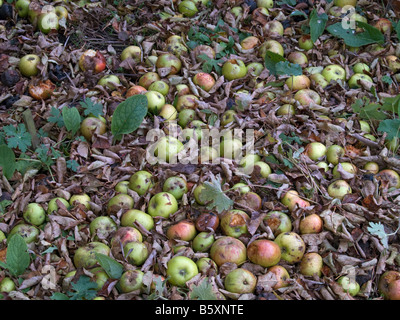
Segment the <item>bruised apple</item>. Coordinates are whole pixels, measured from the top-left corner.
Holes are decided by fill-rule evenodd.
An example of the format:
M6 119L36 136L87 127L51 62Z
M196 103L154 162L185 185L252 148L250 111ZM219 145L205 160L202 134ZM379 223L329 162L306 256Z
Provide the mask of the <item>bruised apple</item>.
M106 60L102 53L98 51L91 49L87 49L80 57L78 63L79 66L82 71L91 71L94 73L99 73L104 70L105 70L106 66Z
M231 262L240 265L246 261L247 257L247 253L246 246L238 239L229 236L225 236L216 240L213 244L210 250L210 258L219 266L227 262Z
M298 234L294 232L286 232L278 235L274 240L276 244L280 247L281 251L281 258L287 262L287 263L292 264L299 262L302 258L305 252L306 247L304 242L302 238Z
M387 300L400 300L400 272L393 270L389 270L382 274L380 278L379 279L378 286L378 290L381 295Z
M222 230L225 235L237 238L244 234L248 232L247 225L250 221L250 218L247 213L241 210L235 209L228 211L222 215L220 225Z

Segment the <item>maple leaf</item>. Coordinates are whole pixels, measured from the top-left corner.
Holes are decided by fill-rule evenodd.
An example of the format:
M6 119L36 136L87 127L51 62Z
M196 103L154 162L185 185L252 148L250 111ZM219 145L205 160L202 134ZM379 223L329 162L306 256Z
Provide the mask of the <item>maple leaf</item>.
M225 210L229 210L232 206L234 202L225 194L221 187L221 183L215 178L211 178L211 183L207 181L203 183L204 188L201 191L199 196L201 201L207 204L206 205L207 209L211 210L215 208L219 214L220 213Z

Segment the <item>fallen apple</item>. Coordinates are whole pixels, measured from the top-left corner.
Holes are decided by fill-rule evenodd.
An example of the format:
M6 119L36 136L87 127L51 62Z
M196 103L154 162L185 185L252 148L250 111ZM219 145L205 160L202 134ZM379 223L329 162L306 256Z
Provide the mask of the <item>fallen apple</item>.
M173 256L167 263L167 271L166 271L168 278L168 282L174 286L181 286L179 287L185 286L187 281L188 281L198 274L199 272L198 268L195 262L189 258L184 256Z
M219 238L215 241L210 249L210 257L219 267L223 264L227 262L234 263L239 266L245 262L247 258L247 253L246 246L238 239L232 237L226 236L222 236L224 237Z
M288 232L292 231L292 223L290 217L285 213L281 211L271 211L267 213L267 214L263 219L263 224L268 226L271 230L273 233L275 237L281 233Z
M168 218L170 215L175 213L178 209L178 204L176 198L171 194L167 192L161 192L156 194L150 199L148 207L148 214L149 214L153 217L159 217Z
M39 72L38 65L40 62L40 57L35 54L27 54L20 59L18 66L19 70L23 76L29 77L36 76Z
M228 273L224 280L224 285L226 290L230 292L242 294L254 292L256 287L257 281L257 277L252 273L248 270L243 268L237 268Z
M276 265L280 261L281 257L281 251L279 245L273 241L266 239L258 239L251 242L247 247L247 257L252 263L257 264L265 268L270 267Z
M149 252L147 247L145 243L141 242L132 241L125 244L123 248L123 251L125 259L131 264L135 266L140 266L145 262L149 255Z
M305 252L306 246L303 240L297 233L293 232L285 232L279 234L274 240L276 244L280 247L281 253L281 258L290 264L293 264L301 261Z
M321 256L316 252L307 252L302 258L299 266L299 270L302 275L309 276L321 276L322 274L323 260Z
M151 173L147 171L141 170L139 170L132 175L129 180L129 188L137 193L141 196L143 195L151 189L154 185L153 177Z

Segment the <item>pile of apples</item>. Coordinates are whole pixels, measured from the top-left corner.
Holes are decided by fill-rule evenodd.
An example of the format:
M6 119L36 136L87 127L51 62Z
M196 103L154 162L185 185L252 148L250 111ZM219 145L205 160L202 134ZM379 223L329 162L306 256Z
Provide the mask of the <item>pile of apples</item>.
M72 256L75 269L84 268L90 270L100 290L109 280L108 274L97 265L96 252L127 262L131 267L125 271L115 287L120 293L145 292L141 267L149 262L153 264L154 276L167 281L170 286L184 287L199 275L217 275L221 267L231 268L221 281L223 287L219 299L238 298L238 295L256 293L257 284L265 278L271 279L271 289L277 290L287 287L296 281L289 273L288 268L310 279L321 277L326 273L323 257L317 252L308 248L302 236L324 232L324 221L320 213L308 210L312 203L299 190L290 187L275 201L284 209L264 211L262 198L253 186L242 181L229 186L250 210L236 207L221 213L210 210L200 196L204 186L202 180L195 184L181 175L171 176L164 181L158 181L151 171L137 170L129 180L116 182L113 195L107 202L104 210L93 217L94 204L88 194L73 195L68 199L57 197L44 204L30 202L23 211L23 221L11 229L8 235L0 234L0 238L5 239L16 233L22 235L28 244L34 244L54 213L78 207L82 222L78 230L87 233L90 240L86 245L76 248ZM147 71L140 75L137 82L128 88L124 88L118 74L108 73L106 56L98 50L90 49L83 51L78 61L79 71L102 75L97 84L112 92L120 92L125 99L134 95L146 95L148 103L149 118L156 117L165 125L173 123L190 139L201 140L201 129L210 126L197 112L204 96L197 93L212 93L219 81L217 74L199 71L189 75L186 82L172 84L175 76L182 74L189 51L184 36L172 35L167 38L162 52L152 52L146 56L139 45L129 45L120 54L120 61L146 65ZM266 83L257 77L264 71L263 61L268 50L304 67L304 74L285 78L285 90L293 92L293 99L276 107L275 116L289 119L308 107L321 104L322 100L319 92L337 81L350 89L359 89L375 81L369 64L360 62L350 66L330 64L318 69L310 65L307 52L315 46L308 35L299 36L297 49L288 53L278 39L291 33L279 20L271 17L275 3L271 0L257 0L252 15L263 15L271 18L262 28L269 37L250 36L241 41L240 50L257 52L258 61L247 63L239 57L225 59L221 66L224 83L249 78L254 90L262 88ZM345 146L314 141L307 144L302 155L332 178L327 190L327 196L341 201L353 192L349 181L360 172L372 174L386 183L389 188L400 188L400 176L395 170L379 167L378 163L368 162L360 169L346 159ZM15 5L18 15L29 20L42 33L47 34L59 28L59 19L68 19L68 11L65 6L33 7L28 0L18 0ZM222 137L219 151L211 146L200 148L201 163L206 163L218 157L235 160L244 146L241 140L227 135ZM400 273L393 270L382 274L378 286L379 292L385 299L400 300ZM185 147L182 141L168 136L159 140L155 155L165 164ZM109 130L106 118L89 116L81 124L81 134L91 143L94 134L105 135ZM182 17L193 18L213 3L207 0L174 1ZM40 55L28 54L20 59L19 70L24 77L33 78L40 76ZM246 170L246 162L251 157L262 178L267 179L273 171L260 153L246 158L236 164ZM163 264L152 253L162 254L151 245L156 233L171 247L170 258ZM237 123L240 112L232 108L219 115L218 124L229 132ZM336 281L349 295L356 297L361 287L353 277L341 276ZM215 47L200 45L190 52L197 63L201 63L200 55L204 54L212 59L216 57ZM252 212L265 213L258 230L263 234L258 237L250 237L249 225L252 220ZM345 5L356 5L356 0L335 0L329 14L335 17ZM176 219L181 210L185 210L184 202L197 207L200 213L194 217L186 216ZM278 97L279 91L267 91L256 97L258 103L269 103ZM365 138L376 140L367 121L359 121L360 131ZM237 18L244 14L244 6L236 5L240 1L229 1L233 4L229 14ZM396 55L386 57L389 70L400 70ZM45 100L55 88L43 88L36 98ZM375 25L383 32L391 28L382 17ZM137 199L149 199L145 209L140 210L135 207ZM252 264L263 269L262 275L255 275L247 265ZM398 150L398 140L386 141L391 150ZM63 281L70 281L77 272L73 270L64 275ZM345 124L346 118L334 119ZM1 288L12 287L8 281ZM168 102L171 91L175 99ZM329 117L320 116L323 120L332 121ZM338 54L337 50L332 50L331 56Z

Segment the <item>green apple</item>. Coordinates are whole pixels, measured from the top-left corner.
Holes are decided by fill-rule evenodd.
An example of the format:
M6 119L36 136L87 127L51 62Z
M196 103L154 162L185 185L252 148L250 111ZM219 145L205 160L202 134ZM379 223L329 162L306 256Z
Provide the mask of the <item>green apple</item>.
M152 114L157 115L158 115L161 109L165 104L166 103L165 96L161 93L157 91L148 91L143 94L147 97L148 103L148 109Z
M138 85L146 89L146 91L153 82L161 80L161 79L158 73L154 72L147 72L141 76L138 81Z
M342 287L344 291L348 293L352 296L356 296L359 292L360 290L360 286L358 282L354 279L349 278L351 277L346 276L342 276L338 279L337 283Z
M277 109L276 114L278 116L291 116L295 115L296 111L295 106L291 104L283 104Z
M321 276L322 273L323 261L322 257L317 253L315 252L309 252L305 254L304 255L300 263L299 270L302 275L309 276L315 276L313 275Z
M141 61L141 53L142 55L141 49L140 47L133 45L131 45L127 47L121 52L121 61L123 61L129 58L132 58L134 61L139 62Z
M274 5L274 1L272 0L257 0L257 7L263 7L267 9L273 8Z
M224 280L224 285L226 290L230 292L241 294L250 293L254 293L257 283L257 277L253 273L246 269L242 268L237 268L228 273Z
M213 233L203 231L203 232L198 233L192 242L192 247L195 252L205 252L209 251L209 250L214 242L215 242L215 238Z
M224 235L229 236L236 238L239 238L240 236L248 233L248 229L247 226L250 222L250 218L245 211L236 209L232 209L222 214L220 224L222 231Z
M205 274L210 270L210 269L215 271L216 272L218 271L218 267L214 261L210 258L206 257L202 257L196 261L196 264L200 273Z
M94 281L97 285L97 290L101 290L106 283L110 278L106 271L101 267L96 267L92 269L89 272L93 274L93 278L92 281Z
M148 207L148 214L149 214L153 217L160 217L167 218L178 210L178 203L175 197L171 194L167 192L161 192L156 194L150 199Z
M188 0L184 0L179 3L178 8L179 13L183 14L186 17L191 17L195 16L198 12L198 10L195 3L192 1Z
M294 94L294 99L299 102L302 106L308 106L313 103L319 105L321 102L321 98L319 94L315 91L311 89L302 89L298 91L297 91L295 95Z
M127 194L129 189L129 181L127 180L123 180L125 181L121 181L116 184L114 189L115 189L116 192L121 193Z
M142 170L135 172L130 178L129 181L129 188L134 191L138 193L141 197L143 195L151 189L154 185L153 176L150 172Z
M229 124L234 122L235 120L235 116L237 116L237 112L234 110L228 110L224 112L221 117L221 125L224 126L228 125Z
M356 73L352 75L348 82L349 87L352 89L356 88L360 88L361 86L359 83L360 80L366 81L372 83L373 83L373 81L371 77L365 74L361 73Z
M327 149L325 145L319 142L310 142L306 147L304 152L310 159L315 161L325 156L326 152Z
M256 62L251 62L247 66L246 65L248 74L252 75L254 77L258 77L264 69L264 65L262 63Z
M14 281L9 277L5 277L1 280L0 285L0 292L4 292L8 293L15 290L16 288Z
M310 79L315 82L315 84L323 88L327 87L329 84L329 83L321 73L315 73L310 75Z
M285 83L291 91L292 90L298 90L305 89L310 87L311 83L310 78L305 75L298 75L294 76L290 76L285 82Z
M334 0L334 5L341 7L344 7L348 5L351 6L355 7L357 3L357 0Z
M96 255L96 253L100 253L108 256L110 252L110 248L105 244L97 241L93 241L88 243L83 246L79 247L75 252L73 257L73 261L76 268L82 268L89 269L95 266L98 262Z
M228 159L237 159L241 153L242 150L241 150L243 146L241 141L239 139L233 138L234 139L223 140L220 145L220 156Z
M222 67L222 75L229 81L242 78L246 76L247 72L247 68L245 64L242 60L236 59L230 59L225 62Z
M119 279L117 287L124 293L128 293L136 290L140 290L142 288L143 284L143 278L144 274L145 273L140 270L137 269L133 270L128 270L123 273Z
M281 211L278 211L274 210L267 213L263 220L263 223L269 227L273 233L275 237L281 233L288 232L292 231L292 223L290 217L285 213Z
M106 239L117 230L117 225L113 219L111 217L107 216L98 216L90 222L89 227L89 232L90 230L91 237L97 241Z
M168 282L174 286L181 286L179 287L185 286L187 281L188 281L198 274L199 272L198 268L195 262L189 258L184 256L173 256L167 263L167 270Z
M28 77L36 76L39 72L38 65L40 62L40 57L34 54L27 54L21 58L19 62L18 67L22 75Z
M48 203L47 215L53 213L53 211L57 211L58 210L58 206L57 201L60 201L67 209L70 208L71 205L70 204L66 199L59 197L58 197L51 199Z
M340 158L344 156L345 155L345 151L344 148L339 145L332 145L328 147L326 151L326 160L330 163L334 165L337 165L339 162Z
M19 16L22 18L24 18L28 16L29 7L30 3L30 0L19 0L15 3L15 7Z
M182 67L182 63L180 59L176 56L171 53L164 53L159 56L156 62L156 68L158 69L165 68L169 68L169 72L168 75L174 75L180 72L180 71Z
M357 167L353 164L349 162L338 162L340 163L336 164L332 170L332 174L333 178L338 179L340 179L342 176L340 172L339 171L339 166L341 166L342 170L352 174L355 175L357 172Z
M54 12L49 12L47 13L43 13L39 15L38 22L38 26L41 32L47 35L50 31L54 30L58 30L59 26L59 22L57 14Z
M82 122L80 128L81 135L85 137L85 139L89 142L91 142L94 135L95 134L100 135L104 134L107 130L107 126L105 122L102 117L98 117L88 116Z
M154 91L161 93L164 97L165 96L168 94L170 88L168 84L165 81L161 80L156 80L158 81L154 81L148 88L148 90L149 92Z
M267 50L268 51L270 51L276 54L283 56L284 54L284 49L281 43L276 40L270 39L268 40L267 40L261 45L259 49L258 54L261 58L265 59Z
M358 62L353 66L353 69L354 73L364 73L364 71L369 72L370 72L370 67L366 63Z
M299 48L303 49L304 50L311 50L314 46L314 44L312 40L310 35L309 34L305 34L300 37L298 41Z
M59 20L65 18L63 19L68 19L68 11L64 6L60 5L54 7L55 11L56 14Z
M30 223L36 226L38 226L44 223L46 219L46 213L44 209L40 204L36 203L29 203L24 210L23 214L23 218L24 218L26 222Z
M344 180L336 180L329 185L327 190L329 195L334 198L341 200L343 199L346 194L351 194L352 190L348 182Z
M115 214L120 210L129 210L133 208L134 204L134 200L130 195L121 193L115 195L108 201L107 206L107 212L110 214Z
M234 190L238 189L238 190L240 194L244 194L250 192L251 190L249 186L246 183L240 182L238 183L237 183L232 186L232 190Z
M300 262L305 252L306 246L303 240L297 233L293 232L285 232L279 234L274 240L276 244L280 247L281 251L281 258L291 265L295 263Z
M32 225L29 225L24 223L20 223L16 225L15 225L8 234L7 238L7 242L9 242L11 238L14 234L19 234L24 240L27 244L33 243L37 241L38 239L39 233L40 233L38 228Z
M77 195L72 195L70 199L69 200L69 204L72 206L77 204L81 204L86 207L87 210L91 209L90 208L90 203L91 199L89 195L85 194L75 194Z
M121 83L119 78L115 75L105 75L98 81L98 85L100 85L110 90L114 90L116 89L116 85L120 85Z
M182 199L183 195L188 191L187 183L186 180L181 177L177 176L172 176L168 178L167 178L163 185L163 191L171 194L178 200Z
M330 83L332 81L336 81L340 80L344 81L346 78L346 73L345 69L341 66L337 64L333 64L326 66L323 70L321 74L322 74L328 83Z
M193 109L184 109L178 113L178 124L183 128L184 128L192 121L196 118L196 111Z
M147 246L142 242L131 241L133 242L128 242L123 248L124 255L127 261L131 264L135 266L140 266L145 262L149 255L149 252Z
M166 123L169 122L171 122L177 119L178 115L178 113L175 107L171 104L166 103L166 104L163 105L160 110L158 116L162 117Z
M122 214L120 221L122 226L127 227L125 226L130 226L134 227L134 223L135 221L141 224L144 228L148 230L152 230L154 227L154 220L152 216L140 210L135 209L131 209Z
M159 160L164 161L170 163L176 163L177 157L180 151L181 152L184 148L184 147L181 141L180 142L177 138L170 136L164 136L157 141L157 143L155 147L154 154Z

